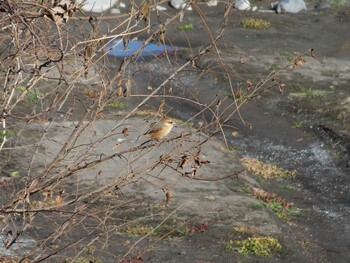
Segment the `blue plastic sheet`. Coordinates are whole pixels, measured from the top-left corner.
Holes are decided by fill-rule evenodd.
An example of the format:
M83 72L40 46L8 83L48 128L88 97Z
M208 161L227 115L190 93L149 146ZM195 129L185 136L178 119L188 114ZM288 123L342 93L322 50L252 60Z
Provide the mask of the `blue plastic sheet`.
M108 55L122 58L126 58L131 56L143 45L143 41L134 40L128 41L126 47L121 39L116 39L107 45L105 49ZM162 44L158 45L155 43L149 43L144 46L138 54L136 58L152 56L159 56L168 53L172 53L179 49L177 48L179 47L166 45Z

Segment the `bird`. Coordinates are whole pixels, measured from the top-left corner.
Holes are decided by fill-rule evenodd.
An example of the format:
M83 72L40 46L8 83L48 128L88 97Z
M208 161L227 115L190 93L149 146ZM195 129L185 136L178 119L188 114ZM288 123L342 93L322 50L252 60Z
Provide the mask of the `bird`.
M153 140L156 140L161 139L170 133L170 132L174 126L174 122L171 118L164 117L157 122L151 125L149 130L141 136L140 135L137 139L131 140L126 140L125 138L121 138L117 139L117 144L112 148L115 149L119 148L122 142L129 141L133 141L137 140L141 137L145 137L149 139L141 144L140 146L147 144ZM122 133L127 136L127 130L125 133L124 129Z
M143 135L151 139L161 139L170 133L170 132L174 126L174 122L172 119L165 117L150 127L150 129Z

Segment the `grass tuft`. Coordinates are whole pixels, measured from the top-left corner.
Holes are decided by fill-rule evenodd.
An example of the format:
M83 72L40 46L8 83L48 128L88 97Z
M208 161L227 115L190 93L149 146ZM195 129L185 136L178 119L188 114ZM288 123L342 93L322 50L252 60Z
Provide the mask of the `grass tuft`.
M225 249L231 252L234 248L239 254L244 255L251 255L269 257L273 255L273 253L277 251L282 249L282 247L276 238L270 237L253 236L244 240L238 241L231 241L226 243L225 245Z
M243 28L252 29L262 30L267 29L271 27L271 23L268 21L260 19L250 18L245 18L241 20L240 23Z

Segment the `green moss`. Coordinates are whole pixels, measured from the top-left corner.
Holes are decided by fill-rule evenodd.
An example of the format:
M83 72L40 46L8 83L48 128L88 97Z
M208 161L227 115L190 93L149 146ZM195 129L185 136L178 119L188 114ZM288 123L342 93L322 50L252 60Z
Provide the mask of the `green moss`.
M346 0L329 0L329 4L333 7L338 8L348 7L349 6L349 2Z
M288 184L285 184L281 186L283 190L284 189L290 191L294 191L297 189L293 186Z
M126 108L127 104L125 102L121 101L115 101L108 104L109 109L110 108L117 109L122 109Z
M282 247L278 241L278 240L272 237L270 237L254 236L241 241L231 241L226 243L224 248L228 251L235 249L239 254L243 255L247 255L252 254L250 255L269 257L273 255L273 253L277 251L282 249Z
M282 51L275 53L282 58L286 59L289 63L293 62L295 60L295 56L291 53L287 51Z
M80 257L76 259L75 260L67 258L65 260L66 263L95 263L102 263L102 260L99 259L95 257Z
M178 30L184 30L182 31L191 30L194 28L193 25L194 24L189 23L191 24L185 24L177 27Z
M125 228L123 232L124 233L128 235L132 235L143 236L148 235L155 236L156 234L153 227L149 225L145 225L133 224L135 225L130 225Z
M33 90L29 90L24 86L17 86L15 89L15 90L20 92L21 93L26 93L25 95L28 101L31 102L36 102L38 99L39 98L38 95L40 96L40 94L38 94L34 91Z
M253 204L249 204L248 206L250 209L257 210L261 210L263 207L264 206L260 203L251 203Z
M268 21L260 19L250 18L245 18L241 20L240 23L242 27L250 29L255 29L260 30L267 29L271 27L271 23Z
M15 134L14 131L10 130L5 130L5 135L3 131L4 130L0 130L0 143L6 135L7 139L8 138L13 136Z
M322 97L326 95L327 95L328 92L323 90L310 88L303 87L298 85L299 86L295 87L295 91L290 93L289 96L300 98L313 97Z

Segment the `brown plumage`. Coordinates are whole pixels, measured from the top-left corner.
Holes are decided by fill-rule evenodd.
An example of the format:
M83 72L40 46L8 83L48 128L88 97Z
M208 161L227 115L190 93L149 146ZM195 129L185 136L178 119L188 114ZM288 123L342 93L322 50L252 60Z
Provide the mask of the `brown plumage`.
M164 117L166 118L163 118L158 122L151 127L149 131L147 131L144 135L149 138L154 139L160 139L164 137L170 132L174 125L174 123L172 119L168 118Z

